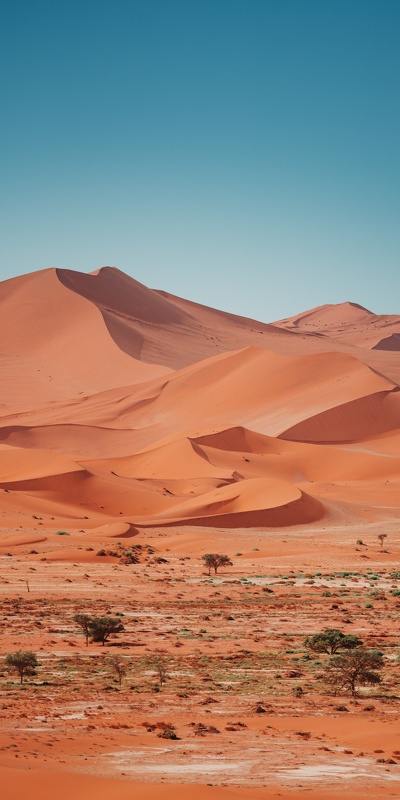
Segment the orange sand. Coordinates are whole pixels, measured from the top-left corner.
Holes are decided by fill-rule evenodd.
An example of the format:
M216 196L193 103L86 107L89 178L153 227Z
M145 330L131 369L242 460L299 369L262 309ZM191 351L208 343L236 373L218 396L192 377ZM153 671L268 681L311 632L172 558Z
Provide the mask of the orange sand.
M175 559L175 578L182 573L182 558L198 559L205 551L241 552L250 570L348 567L349 563L365 566L362 557L382 568L394 566L399 555L396 541L400 502L400 316L377 316L353 303L317 308L271 325L217 311L144 286L110 266L91 274L49 269L0 283L0 309L2 386L0 410L0 554L4 595L18 596L28 579L32 585L52 575L48 589L56 605L67 591L78 602L113 596L113 570L121 569L115 555L98 556L99 548L153 542L163 557ZM20 769L0 761L5 797L51 798L55 786L60 800L72 796L130 798L187 797L188 786L145 782L84 773L67 753L65 773L58 763L40 770L40 761ZM272 780L265 787L189 785L195 800L304 796L304 789L275 786ZM343 732L342 718L332 724L322 717L320 733L329 729L348 747L372 750L368 729ZM331 793L306 778L306 796L320 800L340 797L337 785ZM387 748L400 749L395 732L386 722L379 735ZM375 780L370 797L398 796L395 781L382 788ZM151 595L151 583L131 587L147 602ZM28 637L4 642L3 650L30 644ZM388 548L371 547L380 532L388 534ZM320 719L315 716L301 723L316 733ZM354 549L358 538L367 540L368 552ZM78 566L82 573L76 586L69 576ZM91 582L90 571L104 569L104 579L96 572L96 586ZM355 783L342 796L359 797ZM288 714L280 727L295 724ZM193 596L199 591L196 582L191 584ZM237 564L230 577L238 581ZM324 551L315 544L323 539Z

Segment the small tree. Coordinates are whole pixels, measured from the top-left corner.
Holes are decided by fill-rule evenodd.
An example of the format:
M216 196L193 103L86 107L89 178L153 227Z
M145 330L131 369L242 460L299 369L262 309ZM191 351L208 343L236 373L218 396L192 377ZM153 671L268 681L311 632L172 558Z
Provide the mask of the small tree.
M35 674L35 668L37 667L38 663L36 656L32 651L20 651L22 650L11 653L6 653L5 662L8 667L17 671L20 677L20 683L22 684L25 676L30 676Z
M381 680L380 676L376 670L380 670L384 666L383 657L380 651L369 649L362 647L348 653L333 656L330 660L325 670L324 678L326 683L331 686L335 694L343 690L350 690L351 694L356 698L357 694L356 689L357 685L371 685L378 684Z
M214 569L215 574L217 574L218 568L221 567L232 566L232 563L230 559L227 555L212 553L202 555L202 559L205 565L208 570L208 574L211 575L211 569Z
M164 656L160 654L161 655L154 655L149 661L149 665L156 673L158 677L159 686L162 687L165 682L169 677L167 671L168 662Z
M116 655L112 655L108 660L109 665L117 678L120 688L123 679L126 675L128 671L128 664L120 656Z
M76 613L73 618L74 620L82 630L85 636L86 646L88 646L89 637L91 634L91 630L90 626L92 619L89 615L82 613Z
M89 624L90 636L93 642L101 642L103 647L110 635L121 632L125 630L123 623L119 619L108 616L96 617L91 618Z
M312 636L307 636L304 641L305 646L315 652L320 653L326 653L332 655L341 650L351 650L361 646L362 642L359 638L351 634L346 635L337 629L325 629L323 632L315 634Z
M387 537L387 534L381 533L382 534L378 534L377 538L378 538L380 542L381 548L383 548L384 541Z

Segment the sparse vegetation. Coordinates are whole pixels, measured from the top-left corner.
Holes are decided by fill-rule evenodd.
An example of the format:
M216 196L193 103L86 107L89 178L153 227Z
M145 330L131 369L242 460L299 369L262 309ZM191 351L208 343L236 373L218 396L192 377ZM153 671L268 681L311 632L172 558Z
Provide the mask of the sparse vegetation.
M307 648L318 653L334 654L341 650L351 650L362 645L362 641L356 636L350 634L346 635L337 629L326 629L322 632L305 638L304 643Z
M156 654L149 659L148 664L156 673L158 678L158 684L161 688L168 678L168 674L167 670L168 664L166 657L161 654Z
M92 619L89 615L82 613L78 613L73 616L74 621L78 624L85 636L86 646L88 646L89 640L91 633L91 629L90 624Z
M218 568L223 567L232 566L232 563L230 559L227 555L214 553L209 553L202 556L202 561L203 559L205 565L208 570L208 574L211 575L211 569L214 569L214 573L217 574Z
M241 719L240 714L262 715L268 723L279 709L299 718L314 714L352 716L361 726L373 701L380 719L391 721L398 702L398 664L399 642L395 634L400 608L400 571L392 567L366 570L337 569L328 574L314 571L253 569L241 576L217 581L199 577L199 559L180 560L173 549L167 564L156 560L143 543L140 566L123 567L119 558L75 563L73 573L59 572L60 566L40 565L40 555L30 560L28 569L36 568L30 594L25 591L25 580L32 575L18 558L7 566L11 586L2 585L4 616L16 642L27 642L24 647L43 651L40 667L40 683L23 677L24 687L18 686L16 674L8 679L4 657L0 674L3 703L18 717L17 699L24 693L50 721L81 713L82 703L87 703L86 728L134 729L148 719L149 744L157 747L158 735L165 739L194 737L200 747L220 729L221 748L229 747L226 738L240 739L242 726L237 722L219 724L222 719ZM385 684L380 685L381 657L352 671L348 661L336 660L382 645L385 658ZM93 641L108 644L124 623L127 633L109 649L89 644ZM84 591L85 603L63 586L69 573L78 591ZM113 541L106 553L123 553L129 549ZM184 712L184 722L170 715L177 702ZM344 622L351 619L363 636L354 636ZM331 628L315 628L316 620L333 620ZM59 596L54 596L54 575L61 575ZM41 590L48 574L52 578L47 597ZM111 629L100 630L103 618L114 620ZM73 737L76 723L66 721L65 729ZM268 726L260 725L257 736L268 735ZM255 727L249 725L248 738L255 736ZM293 731L288 735L306 739L305 735ZM318 631L306 637L306 650L303 631ZM371 598L373 613L364 607ZM167 541L160 553L169 553ZM357 700L358 691L367 703Z
M5 657L5 663L8 668L16 671L19 675L21 685L26 676L31 676L36 674L36 668L38 665L37 656L31 651L24 651L20 650L11 653L7 653Z
M176 733L175 727L172 725L166 725L165 727L160 729L159 733L157 734L159 738L169 739L172 740L178 740L178 737Z
M93 642L100 642L104 646L105 643L111 635L121 632L125 630L123 623L119 619L108 616L101 617L92 617L89 623L90 637Z
M113 655L108 658L108 663L112 671L116 677L118 681L120 687L121 687L123 678L125 677L128 671L128 664L124 659L117 655Z
M101 642L103 646L110 635L124 631L124 625L119 619L108 616L97 617L82 613L76 613L73 618L81 629L85 636L86 645L87 647L90 639L94 642Z
M382 669L384 663L381 651L364 648L359 648L351 652L333 656L325 669L324 678L326 684L332 688L335 694L345 690L350 691L353 697L357 697L357 686L370 685L377 685L381 680L378 670Z

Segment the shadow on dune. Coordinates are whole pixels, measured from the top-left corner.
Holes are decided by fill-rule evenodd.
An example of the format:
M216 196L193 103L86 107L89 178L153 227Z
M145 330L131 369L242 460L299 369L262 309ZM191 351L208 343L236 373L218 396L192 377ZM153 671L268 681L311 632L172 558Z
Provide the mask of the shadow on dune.
M322 412L303 421L281 433L277 438L285 440L308 443L328 444L341 443L352 443L400 429L400 390L396 388L388 392L378 392L337 406Z
M275 508L209 516L200 516L165 522L153 517L151 523L152 527L205 527L238 529L239 528L252 528L265 527L276 528L294 526L318 521L324 518L326 512L322 503L303 492L301 497L297 500ZM136 524L138 528L146 528L151 526L140 522Z
M372 349L375 350L396 351L400 351L400 334L395 333L379 341Z
M121 350L132 357L140 360L145 344L145 338L140 329L144 325L150 337L155 328L184 325L195 321L185 312L178 308L155 292L116 269L111 267L104 267L95 275L81 273L68 270L56 269L58 278L63 285L96 305L102 315L110 336ZM147 351L145 360L151 362L152 358Z

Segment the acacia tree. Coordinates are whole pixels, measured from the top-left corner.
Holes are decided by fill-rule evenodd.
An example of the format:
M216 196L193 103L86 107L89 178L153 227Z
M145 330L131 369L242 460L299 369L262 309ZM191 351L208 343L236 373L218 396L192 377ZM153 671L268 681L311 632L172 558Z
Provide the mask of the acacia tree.
M211 575L211 569L214 569L215 574L217 574L218 568L221 567L232 566L232 563L229 557L226 555L214 553L210 553L202 556L202 561L203 559L205 565L208 570L208 574Z
M37 667L38 663L36 656L32 651L22 651L20 650L15 652L6 654L5 662L8 667L17 671L20 677L20 683L22 684L25 676L30 676L35 674L35 668Z
M78 624L85 636L86 646L88 646L89 639L90 633L91 635L91 630L90 626L92 619L89 615L82 613L78 613L73 616L74 621Z
M308 648L317 653L326 653L332 655L341 650L352 650L362 645L362 641L354 635L350 634L346 635L337 629L328 629L321 632L305 638L304 645Z
M102 617L94 617L90 618L89 626L90 636L93 642L101 642L103 647L110 635L121 632L125 630L123 623L119 619L108 616L104 616Z
M354 698L357 696L356 686L380 684L381 678L378 672L384 665L382 653L380 651L369 649L362 647L350 652L331 657L325 670L324 677L325 682L332 687L335 694L343 690L349 690Z
M128 664L120 656L116 655L112 655L108 660L109 665L116 676L120 687L123 679L126 675L128 671Z

